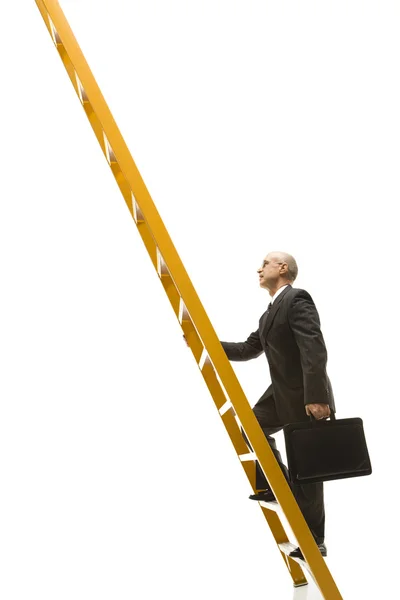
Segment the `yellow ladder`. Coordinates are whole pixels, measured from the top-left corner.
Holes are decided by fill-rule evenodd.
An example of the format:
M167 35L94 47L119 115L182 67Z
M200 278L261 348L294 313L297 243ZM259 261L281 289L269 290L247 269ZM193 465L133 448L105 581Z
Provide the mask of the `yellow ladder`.
M303 569L309 570L325 600L340 600L342 597L322 557L275 458L257 421L187 273L147 189L63 12L56 0L35 0L45 23L123 196L189 345L244 470L254 491L255 488L255 458L259 462L277 499L277 503L260 503L261 509L274 537L295 586L308 584ZM295 545L291 544L279 517L280 510L286 518L306 560L291 559L288 555ZM241 433L241 427L245 432L254 451L250 453Z

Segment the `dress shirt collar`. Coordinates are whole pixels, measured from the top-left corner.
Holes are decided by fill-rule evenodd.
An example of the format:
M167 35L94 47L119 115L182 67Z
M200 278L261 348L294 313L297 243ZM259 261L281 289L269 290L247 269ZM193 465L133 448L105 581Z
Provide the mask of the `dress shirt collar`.
M273 304L276 299L283 291L289 284L287 284L279 288L272 298L271 300L271 304Z

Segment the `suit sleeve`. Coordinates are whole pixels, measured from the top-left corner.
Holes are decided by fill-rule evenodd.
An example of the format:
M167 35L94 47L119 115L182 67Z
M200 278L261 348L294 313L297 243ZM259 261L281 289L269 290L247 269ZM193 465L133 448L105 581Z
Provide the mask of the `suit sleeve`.
M304 395L304 405L314 403L330 403L330 395L328 378L326 370L327 360L327 352L323 336L320 327L320 321L318 313L314 303L310 295L304 291L297 294L293 300L288 312L289 323L294 335L300 353L300 357L303 375Z
M250 335L245 342L240 342L236 343L232 342L226 342L220 341L229 360L234 361L245 361L256 358L263 353L263 348L259 336L259 332L258 330L250 334Z

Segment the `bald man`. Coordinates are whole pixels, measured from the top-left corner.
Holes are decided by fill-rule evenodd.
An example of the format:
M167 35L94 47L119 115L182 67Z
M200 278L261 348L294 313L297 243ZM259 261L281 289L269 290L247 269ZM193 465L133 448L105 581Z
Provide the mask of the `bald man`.
M260 317L258 329L249 336L244 343L221 342L229 361L245 361L256 358L265 352L268 361L272 383L254 406L253 411L287 480L289 480L287 467L283 463L273 435L289 423L307 421L312 414L316 419L327 418L335 408L332 388L326 371L327 355L317 310L311 296L304 290L292 287L298 273L297 261L290 255L283 252L269 252L258 271L260 287L269 291L270 303L266 312ZM327 555L325 543L325 515L322 483L292 486L293 493L323 556ZM251 495L250 499L269 502L275 499L261 468L256 464L256 494ZM290 556L304 558L298 547Z

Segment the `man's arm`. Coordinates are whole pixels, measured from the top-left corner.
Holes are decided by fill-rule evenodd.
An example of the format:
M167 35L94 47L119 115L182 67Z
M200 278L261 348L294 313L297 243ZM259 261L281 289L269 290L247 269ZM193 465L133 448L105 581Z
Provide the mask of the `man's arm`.
M311 296L303 290L293 298L288 314L289 322L299 349L303 375L304 395L304 405L311 405L306 410L308 415L311 411L316 418L329 417L329 407L315 407L315 411L311 409L313 405L329 405L329 389L326 369L327 359L327 352L323 336L320 327L319 315Z
M256 358L263 353L263 348L259 336L259 332L258 330L250 334L250 335L245 342L233 343L235 342L225 342L221 341L221 343L229 360L234 361L245 361Z

